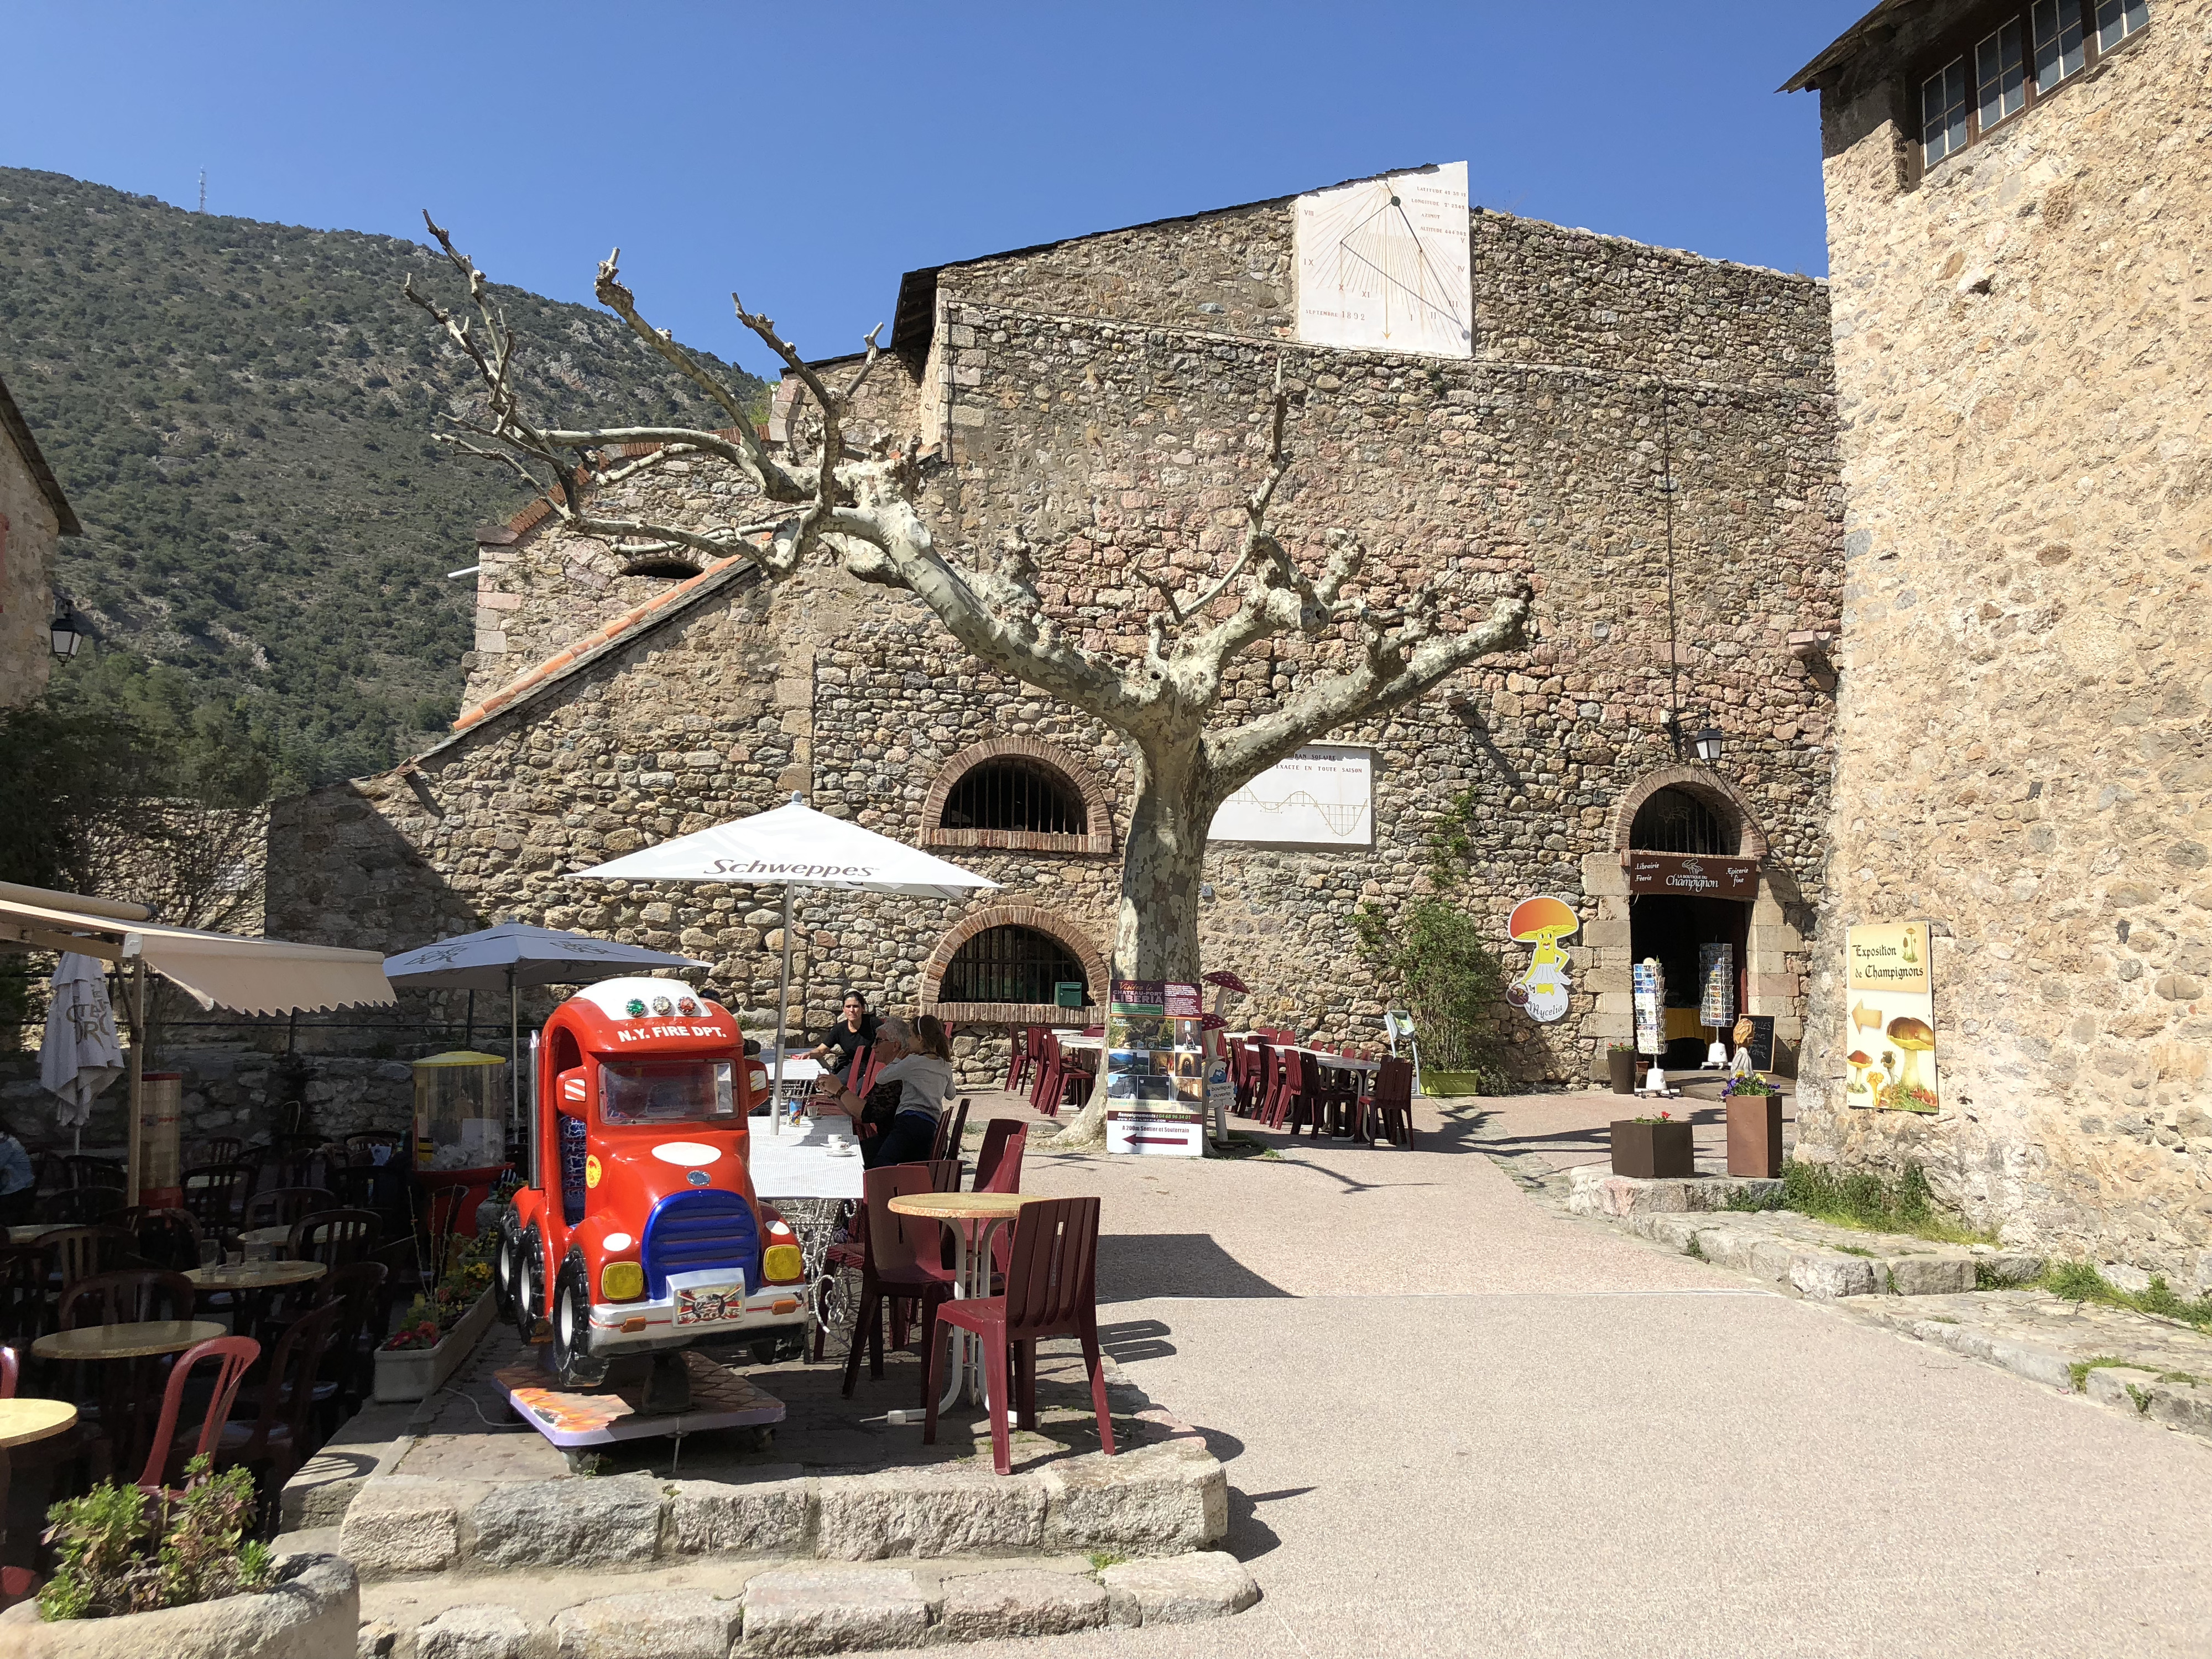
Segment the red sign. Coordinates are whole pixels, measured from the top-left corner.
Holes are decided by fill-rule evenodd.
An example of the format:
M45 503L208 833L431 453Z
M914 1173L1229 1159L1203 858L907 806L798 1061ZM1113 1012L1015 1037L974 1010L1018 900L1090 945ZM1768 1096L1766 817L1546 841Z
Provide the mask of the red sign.
M1757 896L1759 864L1753 860L1634 850L1626 854L1629 890L1633 895L1660 894L1751 901Z

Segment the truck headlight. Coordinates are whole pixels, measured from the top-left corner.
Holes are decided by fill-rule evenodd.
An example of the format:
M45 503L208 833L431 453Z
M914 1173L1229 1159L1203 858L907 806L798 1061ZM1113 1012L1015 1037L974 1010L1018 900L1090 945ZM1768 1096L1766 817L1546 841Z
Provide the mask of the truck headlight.
M804 1256L799 1246L788 1244L770 1245L763 1254L762 1264L764 1278L770 1282L787 1283L801 1280L804 1273Z
M643 1295L646 1286L641 1266L635 1261L618 1261L608 1263L603 1269L600 1284L603 1299L611 1302L620 1302L637 1299Z

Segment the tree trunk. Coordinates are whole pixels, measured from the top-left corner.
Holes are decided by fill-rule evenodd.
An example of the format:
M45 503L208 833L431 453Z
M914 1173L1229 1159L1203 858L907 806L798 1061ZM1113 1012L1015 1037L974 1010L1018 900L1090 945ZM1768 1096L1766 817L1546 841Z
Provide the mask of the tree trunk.
M1124 848L1111 975L1121 979L1198 981L1200 973L1198 933L1199 896L1206 836L1214 805L1202 787L1194 743L1183 753L1139 750L1136 756L1133 804ZM1102 1062L1092 1097L1058 1136L1061 1144L1097 1144L1104 1140L1106 1066ZM1097 1002L1110 1000L1110 988L1093 988Z

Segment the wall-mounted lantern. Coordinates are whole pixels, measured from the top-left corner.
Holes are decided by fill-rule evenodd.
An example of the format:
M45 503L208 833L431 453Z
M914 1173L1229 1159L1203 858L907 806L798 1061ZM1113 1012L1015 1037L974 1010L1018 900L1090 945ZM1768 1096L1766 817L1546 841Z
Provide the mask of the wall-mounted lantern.
M50 628L51 647L54 657L65 660L74 658L88 635L76 622L70 602L57 594L54 614Z

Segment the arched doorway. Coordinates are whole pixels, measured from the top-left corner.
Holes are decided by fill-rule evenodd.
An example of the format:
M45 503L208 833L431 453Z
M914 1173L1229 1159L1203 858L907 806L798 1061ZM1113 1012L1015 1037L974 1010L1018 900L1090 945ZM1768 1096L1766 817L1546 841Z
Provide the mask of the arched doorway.
M1638 891L1632 872L1630 906L1632 963L1656 960L1662 969L1666 988L1668 1047L1663 1063L1670 1070L1701 1065L1714 1033L1701 1019L1709 965L1727 979L1729 1019L1747 1010L1747 947L1755 881L1739 896L1725 896L1701 888ZM1630 852L1659 854L1668 860L1660 870L1694 872L1688 879L1706 878L1713 866L1737 859L1740 836L1720 811L1686 788L1670 786L1656 791L1642 803L1631 823ZM1632 872L1655 865L1648 860L1632 863ZM1712 962L1716 951L1726 951L1725 963Z

